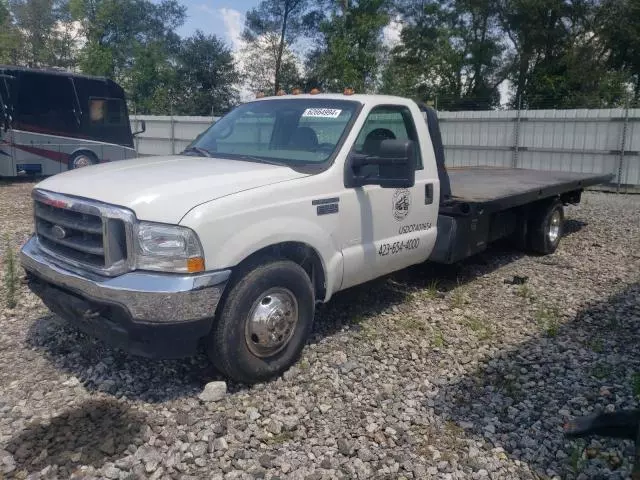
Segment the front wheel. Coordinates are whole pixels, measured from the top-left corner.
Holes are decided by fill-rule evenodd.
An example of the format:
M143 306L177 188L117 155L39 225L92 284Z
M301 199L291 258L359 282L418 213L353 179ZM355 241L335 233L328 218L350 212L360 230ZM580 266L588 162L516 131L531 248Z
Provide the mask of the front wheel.
M72 156L70 160L68 166L70 170L84 167L92 165L99 163L97 159L91 152L78 152Z
M278 376L296 362L311 331L315 306L314 291L308 275L298 264L288 260L271 260L245 269L231 285L228 294L221 305L207 345L209 357L219 370L234 380L247 384L263 381Z

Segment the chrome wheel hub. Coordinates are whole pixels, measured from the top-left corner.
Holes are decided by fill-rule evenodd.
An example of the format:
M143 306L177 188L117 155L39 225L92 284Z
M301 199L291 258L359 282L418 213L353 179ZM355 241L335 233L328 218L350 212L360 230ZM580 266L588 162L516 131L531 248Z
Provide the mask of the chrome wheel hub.
M550 221L548 232L548 238L552 243L556 242L560 234L560 229L561 217L560 212L556 210L552 215Z
M85 155L77 157L74 161L74 168L78 168L85 167L91 164L90 160L87 156L83 156Z
M245 339L250 352L259 357L269 357L283 350L293 335L298 321L298 303L292 292L287 289L278 287L268 290L257 299L252 308L246 321L245 330Z

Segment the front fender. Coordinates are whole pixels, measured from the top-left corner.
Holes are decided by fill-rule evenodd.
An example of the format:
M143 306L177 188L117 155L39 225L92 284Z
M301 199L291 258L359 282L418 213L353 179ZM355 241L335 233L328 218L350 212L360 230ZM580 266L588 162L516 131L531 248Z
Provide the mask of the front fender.
M233 268L254 253L264 248L286 242L299 242L307 245L316 251L322 263L325 275L326 285L326 297L322 300L327 301L336 290L340 288L342 282L343 268L342 253L337 246L331 233L325 230L315 223L296 216L278 216L251 223L239 222L218 222L208 225L202 224L193 226L187 217L180 223L191 228L198 232L204 250L207 270Z

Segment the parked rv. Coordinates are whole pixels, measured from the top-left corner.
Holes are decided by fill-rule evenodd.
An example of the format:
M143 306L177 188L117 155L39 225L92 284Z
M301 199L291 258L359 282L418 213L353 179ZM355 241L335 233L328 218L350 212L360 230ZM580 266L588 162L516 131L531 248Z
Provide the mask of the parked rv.
M132 133L123 89L118 84L106 78L74 74L66 71L33 69L0 65L0 177L11 177L28 174L49 176L68 170L99 163L128 159L136 157Z

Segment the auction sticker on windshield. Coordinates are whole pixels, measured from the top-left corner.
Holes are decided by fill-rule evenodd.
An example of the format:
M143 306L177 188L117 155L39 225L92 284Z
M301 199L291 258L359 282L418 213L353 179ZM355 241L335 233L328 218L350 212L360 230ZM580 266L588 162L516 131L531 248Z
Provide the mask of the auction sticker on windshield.
M307 117L328 118L337 118L342 111L341 109L321 108L308 108L303 112L302 117Z

